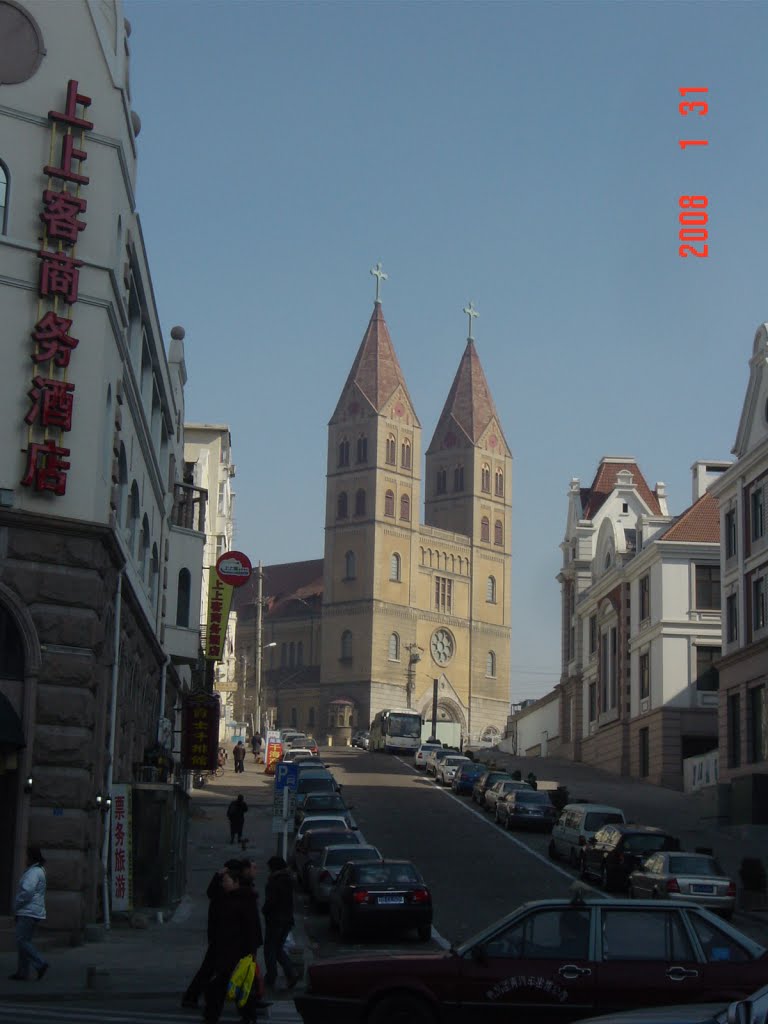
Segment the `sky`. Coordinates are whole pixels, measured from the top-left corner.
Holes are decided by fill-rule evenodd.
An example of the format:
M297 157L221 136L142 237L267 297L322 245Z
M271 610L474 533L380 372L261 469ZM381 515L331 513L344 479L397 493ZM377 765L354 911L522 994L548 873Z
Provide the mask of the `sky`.
M767 3L428 2L318 3L187 0L125 0L130 23L132 105L140 116L138 202L164 334L178 323L186 328L186 420L230 424L236 467L236 547L264 564L323 557L327 426L370 317L376 284L368 271L380 259L389 277L382 287L383 311L428 445L466 344L468 299L476 304L475 342L512 452L512 701L541 696L560 680L560 567L570 479L590 485L602 455L634 456L649 484L666 483L670 513L679 515L691 502L691 464L697 459L729 459L743 403L754 331L768 315L765 250L768 78L764 73ZM707 196L708 256L679 255L681 195ZM678 103L698 99L708 103L707 113L680 114ZM708 145L680 148L680 139L707 140ZM680 88L708 89L682 98Z

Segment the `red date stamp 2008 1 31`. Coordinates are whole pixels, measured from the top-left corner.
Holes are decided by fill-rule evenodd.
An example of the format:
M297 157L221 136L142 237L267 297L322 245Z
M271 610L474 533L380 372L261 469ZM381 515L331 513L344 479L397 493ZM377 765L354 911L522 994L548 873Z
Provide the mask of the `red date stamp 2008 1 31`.
M679 239L682 243L701 242L700 247L690 244L680 244L678 252L681 257L695 256L701 258L709 255L707 223L708 219L708 198L704 195L681 195L679 199L680 212L679 217L680 228ZM678 109L681 116L686 116L695 113L703 117L708 113L708 105L706 101L693 99L680 101ZM708 140L696 139L678 140L682 151L691 146L708 146ZM689 94L707 94L709 89L700 87L678 89L683 98Z

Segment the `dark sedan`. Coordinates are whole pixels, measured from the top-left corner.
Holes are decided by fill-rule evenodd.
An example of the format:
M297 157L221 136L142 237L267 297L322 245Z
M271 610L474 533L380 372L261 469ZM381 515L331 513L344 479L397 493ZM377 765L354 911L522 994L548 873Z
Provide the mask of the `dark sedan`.
M339 928L343 939L360 930L375 929L377 933L385 929L416 929L419 939L426 941L431 937L432 907L431 894L417 868L410 861L386 859L378 863L360 863L348 862L342 869L329 894L329 910L331 926Z
M563 1024L597 1014L678 1003L717 1003L744 998L764 984L768 971L768 950L713 914L693 904L615 899L586 903L578 899L529 902L457 948L432 954L356 957L314 962L308 967L308 989L294 1001L306 1024L453 1024L512 1021L522 1024Z
M514 790L508 793L496 803L495 820L507 829L518 828L537 829L550 832L557 819L558 813L546 792L529 789L525 790Z
M486 790L498 781L502 779L510 779L512 778L509 772L498 770L490 770L486 769L483 774L478 777L473 787L472 794L472 799L482 807L485 806L484 798Z
M358 832L340 829L321 829L315 830L309 829L297 842L294 849L294 861L297 878L302 885L307 886L307 871L310 864L317 864L324 848L330 845L348 845L352 846L361 845L363 841Z
M590 1018L581 1024L728 1024L733 1021L742 1024L764 1024L768 1019L768 985L751 995L748 1000L726 1003L685 1005L658 1007Z
M480 775L484 774L487 770L485 766L474 763L471 763L463 767L455 774L451 784L452 791L460 795L471 795L475 783Z

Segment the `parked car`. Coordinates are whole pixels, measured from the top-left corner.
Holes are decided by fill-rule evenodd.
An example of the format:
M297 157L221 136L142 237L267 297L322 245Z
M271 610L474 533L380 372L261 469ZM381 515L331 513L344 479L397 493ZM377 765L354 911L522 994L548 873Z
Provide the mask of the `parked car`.
M458 750L446 747L433 750L428 753L425 765L426 774L436 778L438 764L446 757L461 754Z
M363 845L357 847L345 845L339 846L330 845L325 847L317 864L310 864L307 870L307 885L311 898L316 905L323 906L328 904L330 892L341 870L347 862L376 862L382 860L382 855L376 847Z
M478 778L473 786L472 799L482 807L484 803L485 790L501 779L512 779L510 773L502 770L490 770L486 767L485 771Z
M518 788L507 793L496 802L495 817L496 821L507 829L518 828L536 829L550 831L557 819L557 811L546 791Z
M341 788L328 770L306 771L299 772L296 790L296 808L302 807L304 798L310 793L338 793Z
M486 769L485 766L470 761L467 765L460 767L451 782L451 790L459 795L471 795L474 784L480 775L485 773Z
M379 1024L394 1021L424 1024L428 1021L519 1021L525 1024L564 1024L592 1015L673 1003L716 1002L747 997L763 984L768 970L768 950L702 907L667 901L635 901L623 898L585 903L577 897L574 901L546 900L525 904L456 948L417 955L388 955L316 961L307 968L307 991L296 997L295 1004L306 1024L340 1021Z
M437 769L436 778L438 782L445 786L451 784L452 780L458 769L466 764L471 764L470 759L460 755L444 757L438 764Z
M429 754L434 751L443 749L441 743L431 743L427 742L421 744L414 754L414 767L418 770L424 770L426 767L426 761Z
M580 802L567 804L562 810L559 818L553 828L549 848L549 854L552 859L564 858L574 867L578 866L582 848L605 824L624 823L626 819L622 809L602 804Z
M284 742L291 748L306 748L307 735L304 733L297 733L290 734L290 738Z
M510 793L520 790L525 790L533 792L532 787L526 782L505 777L498 780L485 790L481 806L485 810L493 815L496 821L500 820L496 814L497 803Z
M312 736L307 736L305 744L305 748L310 750L314 757L319 757L319 749L318 745L316 741Z
M360 831L355 827L348 825L346 816L339 814L318 814L305 817L297 829L294 836L294 847L307 831L311 829L318 830L325 830Z
M768 1019L768 985L752 994L745 1000L730 1002L695 1004L682 1004L674 1006L659 1007L616 1013L609 1016L590 1017L580 1024L734 1024L764 1024Z
M351 741L351 745L360 749L368 750L369 748L370 734L368 730L361 731L354 734Z
M727 919L732 917L735 907L736 889L735 882L728 877L713 856L697 853L675 852L659 852L646 857L629 877L629 896L636 898L667 898L673 900L692 900L720 914Z
M341 795L335 792L331 793L324 793L311 793L306 795L301 806L296 808L294 818L295 826L300 825L303 819L308 815L315 816L319 814L329 814L343 816L351 820L352 816L349 812L353 809L353 805L347 805Z
M324 848L329 845L344 845L355 846L364 845L358 831L338 829L307 829L301 837L294 844L293 858L296 875L300 883L306 887L307 873L310 864L318 862Z
M679 850L679 840L665 830L656 827L631 824L611 824L601 828L583 849L581 861L581 873L584 878L595 878L607 890L623 890L627 888L629 876L640 864L644 857L654 852Z
M301 760L306 760L314 762L314 758L310 749L302 747L295 747L289 746L283 753L280 758L281 762L288 763L297 762Z
M329 911L331 926L339 928L343 939L350 938L356 931L368 927L374 928L378 931L386 928L415 929L420 940L426 941L431 937L432 907L431 894L417 868L410 861L386 859L377 864L348 862L342 869L329 895Z

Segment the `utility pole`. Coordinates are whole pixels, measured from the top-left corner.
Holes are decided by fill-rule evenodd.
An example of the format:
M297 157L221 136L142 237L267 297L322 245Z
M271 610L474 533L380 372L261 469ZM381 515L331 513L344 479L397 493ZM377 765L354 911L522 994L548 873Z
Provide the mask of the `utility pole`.
M262 641L263 619L263 574L262 561L259 559L257 570L257 605L256 628L256 693L254 723L253 728L261 734L262 670L262 660L263 654Z

